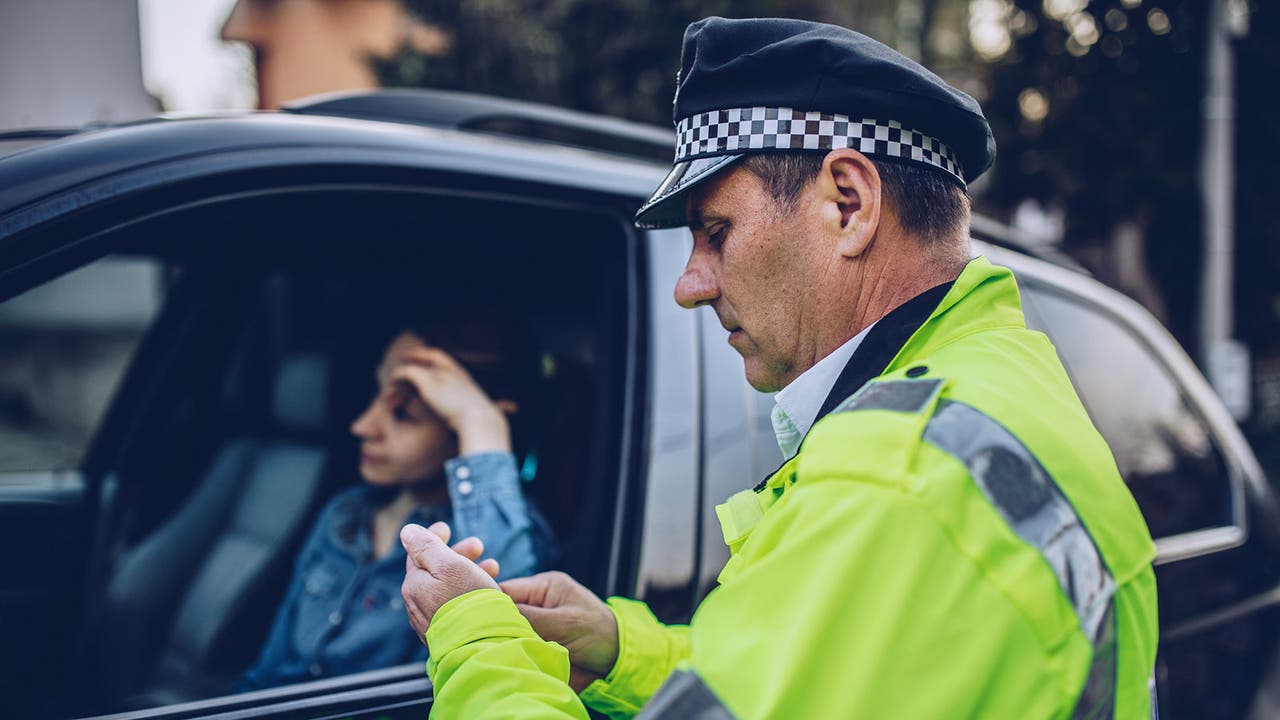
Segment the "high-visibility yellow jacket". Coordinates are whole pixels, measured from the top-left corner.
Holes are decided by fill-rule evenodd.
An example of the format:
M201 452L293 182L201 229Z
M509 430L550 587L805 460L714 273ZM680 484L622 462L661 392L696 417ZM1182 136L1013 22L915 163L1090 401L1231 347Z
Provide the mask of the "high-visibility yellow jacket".
M1013 274L980 258L971 262L880 375L819 420L799 451L758 490L738 493L717 509L732 557L688 626L662 626L642 603L616 598L608 600L618 622L620 654L612 673L577 696L567 687L568 659L563 647L540 640L507 597L494 590L473 591L444 605L427 634L437 717L586 717L583 702L611 716L635 715L677 669L697 677L738 718L1147 718L1158 633L1153 541L1106 445L1086 415L1047 337L1026 329Z

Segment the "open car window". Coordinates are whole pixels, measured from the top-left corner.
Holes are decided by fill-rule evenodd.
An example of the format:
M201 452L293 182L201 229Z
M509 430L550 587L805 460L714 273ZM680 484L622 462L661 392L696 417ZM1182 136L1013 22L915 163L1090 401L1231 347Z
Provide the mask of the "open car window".
M155 319L164 295L165 267L153 258L109 257L93 263L0 303L0 448L0 477L76 470L100 420L148 326Z
M144 711L158 718L188 707L223 708L308 702L327 709L329 699L381 684L400 686L420 715L430 696L420 664L352 667L297 679L298 684L229 697L262 646L295 569L297 555L327 501L360 485L358 447L349 427L374 392L374 369L392 329L409 316L471 305L502 316L528 331L539 359L528 417L520 427L515 456L525 492L547 519L561 551L553 566L570 572L602 594L608 593L618 496L633 470L622 466L626 387L637 376L634 351L635 237L617 218L565 203L552 206L489 197L432 195L408 188L305 188L235 197L155 215L97 241L130 259L97 262L147 276L115 275L110 284L146 295L120 328L131 345L102 355L127 392L110 391L49 466L90 468L88 483L115 489L97 522L109 541L94 549L95 573L62 664L83 681L61 717ZM98 381L100 371L75 367L83 383ZM79 270L49 284L76 279Z

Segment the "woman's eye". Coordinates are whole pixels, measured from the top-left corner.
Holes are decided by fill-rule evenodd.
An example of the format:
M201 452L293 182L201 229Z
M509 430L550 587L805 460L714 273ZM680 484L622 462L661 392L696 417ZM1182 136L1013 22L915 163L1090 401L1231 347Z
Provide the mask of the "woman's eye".
M399 404L395 406L394 405L392 413L394 419L401 422L409 420L411 417L408 411L406 404Z

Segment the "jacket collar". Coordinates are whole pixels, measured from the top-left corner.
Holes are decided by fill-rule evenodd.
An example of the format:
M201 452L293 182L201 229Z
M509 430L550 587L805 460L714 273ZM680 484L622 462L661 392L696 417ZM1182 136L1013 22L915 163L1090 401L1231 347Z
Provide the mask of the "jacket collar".
M918 295L892 311L879 321L846 366L823 404L814 424L872 379L904 367L957 338L979 330L1001 327L1025 327L1019 294L1011 270L993 264L981 256L970 261L954 281L936 286ZM956 307L962 302L971 309L967 312Z
M872 329L841 372L814 420L814 425L828 414L846 398L852 395L866 383L883 373L911 337L928 319L953 286L953 281L934 287L912 298L880 319Z
M957 338L975 331L997 327L1025 327L1017 287L1010 269L992 265L984 256L970 261L956 279L924 291L893 310L878 321L842 370L814 421L813 426L869 381L907 365ZM756 487L757 491L763 488L776 471L768 476ZM956 307L962 302L971 310Z

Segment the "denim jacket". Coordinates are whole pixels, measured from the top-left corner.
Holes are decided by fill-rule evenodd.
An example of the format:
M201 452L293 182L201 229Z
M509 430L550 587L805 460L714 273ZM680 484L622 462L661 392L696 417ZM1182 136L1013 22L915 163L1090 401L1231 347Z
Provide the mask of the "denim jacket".
M372 558L371 533L373 515L379 507L378 489L362 484L336 495L325 507L297 559L293 578L257 661L238 681L235 689L244 691L392 666L427 658L427 649L409 625L400 591L407 554L397 541L385 558ZM425 526L440 520L450 523L454 540L475 535L485 543L485 556L498 559L502 579L527 575L547 568L555 556L555 542L545 521L522 495L513 455L501 452L485 452L447 460L445 466L450 506L418 506L404 521Z

